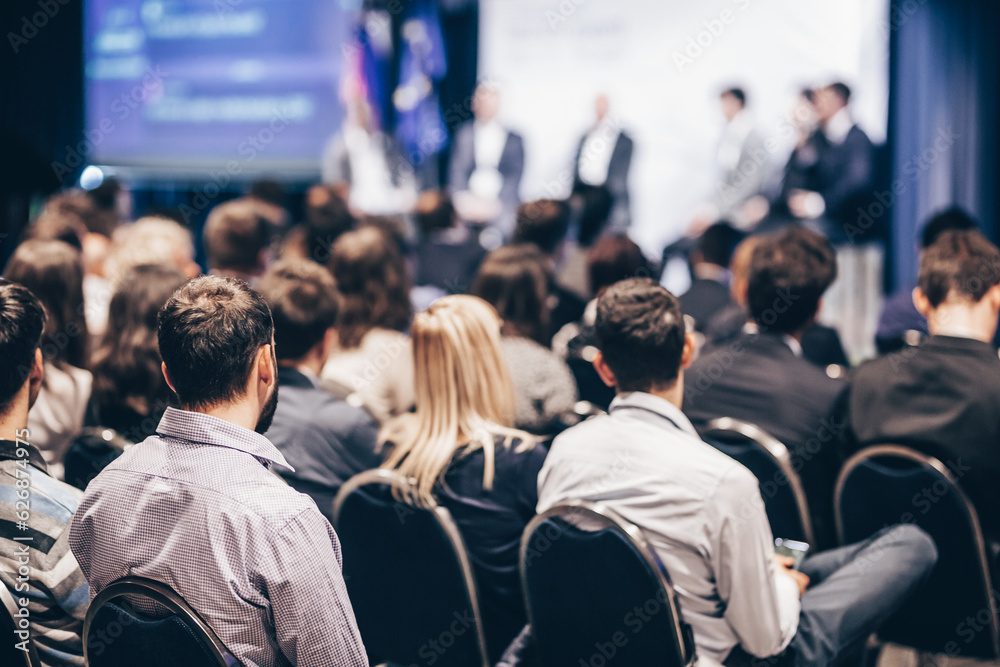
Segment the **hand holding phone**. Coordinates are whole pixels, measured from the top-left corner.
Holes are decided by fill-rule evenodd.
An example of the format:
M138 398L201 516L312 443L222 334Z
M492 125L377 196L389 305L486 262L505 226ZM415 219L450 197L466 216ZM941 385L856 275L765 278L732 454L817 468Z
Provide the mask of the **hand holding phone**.
M777 538L775 541L775 553L779 555L789 557L793 559L794 563L791 568L797 570L800 568L801 564L809 550L810 545L804 542Z

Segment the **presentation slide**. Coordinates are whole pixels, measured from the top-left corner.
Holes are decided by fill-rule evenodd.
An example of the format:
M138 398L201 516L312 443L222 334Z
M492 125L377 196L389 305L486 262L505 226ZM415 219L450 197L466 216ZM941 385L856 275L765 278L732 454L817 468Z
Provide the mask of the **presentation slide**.
M355 3L324 0L89 0L85 18L87 140L93 145L89 160L92 164L130 166L161 172L188 175L224 170L235 178L284 170L317 175L323 142L339 128L343 112L337 96L345 50L350 48Z
M594 122L594 96L606 92L611 102L609 116L636 141L630 177L633 239L652 255L680 236L713 191L716 174L715 160L724 123L718 93L731 86L742 86L756 130L772 141L765 166L774 177L781 173L795 140L792 112L800 88L841 80L853 87L852 108L855 119L876 143L884 142L888 100L888 0L699 0L481 0L479 77L499 84L502 96L500 117L525 138L526 165L521 197L564 196L570 189L573 157L580 138Z

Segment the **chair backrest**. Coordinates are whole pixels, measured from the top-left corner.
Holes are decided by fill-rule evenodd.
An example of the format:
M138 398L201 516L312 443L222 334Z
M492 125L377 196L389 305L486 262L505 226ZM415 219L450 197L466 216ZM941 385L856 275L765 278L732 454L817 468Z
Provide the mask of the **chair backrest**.
M91 602L84 622L85 656L89 667L166 667L174 665L189 667L232 667L239 664L203 619L171 588L159 582L139 577L126 577L109 584ZM168 611L165 616L152 618L135 610L132 603L140 601Z
M745 466L758 478L761 494L774 537L804 541L815 546L813 528L806 496L800 477L792 466L790 453L785 445L756 425L726 417L708 421L700 427L699 432L705 441Z
M391 489L394 480L401 479L395 472L380 469L363 472L349 479L341 488L333 504L333 523L343 548L343 572L361 635L372 660L406 664L434 664L440 667L489 666L487 649L476 585L470 560L458 529L447 509L436 505L426 508L412 506L394 498Z
M40 667L40 663L36 648L30 636L24 639L24 635L15 635L15 631L19 630L18 617L19 607L16 602L13 595L4 584L0 581L0 632L4 638L0 648L0 664L4 665L30 667ZM23 646L25 650L19 649L18 645Z
M978 515L950 469L937 459L903 446L887 444L864 448L845 463L840 473L835 492L835 517L840 543L850 543L865 539L888 524L912 523L922 528L933 538L938 550L938 562L927 580L908 602L887 621L878 632L882 639L927 652L991 659L1000 658L1000 632L995 599L991 593L987 555Z
M578 667L582 665L657 665L665 667L682 667L694 663L695 655L691 630L682 620L675 593L662 566L640 529L606 507L582 501L570 501L553 507L533 519L525 529L520 550L520 569L533 641L539 663L551 667Z

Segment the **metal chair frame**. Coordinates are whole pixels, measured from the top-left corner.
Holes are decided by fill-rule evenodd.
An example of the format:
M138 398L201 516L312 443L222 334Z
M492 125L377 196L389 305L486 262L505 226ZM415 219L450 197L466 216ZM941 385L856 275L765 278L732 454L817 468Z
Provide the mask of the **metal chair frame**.
M727 417L722 417L707 421L700 431L702 437L715 433L734 433L746 438L769 456L786 478L795 500L806 541L810 544L815 544L815 537L805 491L800 477L792 466L790 453L787 446L755 424Z
M207 623L184 601L182 597L165 584L144 577L124 577L113 582L106 587L92 600L85 619L83 634L85 660L90 664L88 642L92 621L100 608L106 603L121 597L130 596L147 598L169 609L171 613L180 617L203 643L209 647L219 667L230 667L239 664Z
M462 573L463 581L470 603L475 621L476 636L483 667L490 667L477 587L470 559L458 527L447 508L434 503L428 507L413 507L414 511L426 510L432 514L448 539L457 559ZM336 529L339 523L340 515L344 503L349 495L362 487L372 485L392 486L395 482L402 488L406 488L411 484L411 480L405 480L396 472L385 469L373 469L354 475L343 484L334 499L332 509L333 525Z
M530 626L534 627L533 612L530 603L527 575L527 559L531 536L540 524L550 518L580 517L600 524L602 527L593 531L609 528L618 532L636 549L664 592L665 603L670 612L677 643L683 652L688 653L681 622L680 610L675 603L675 591L652 547L640 528L627 520L610 508L597 503L581 500L568 500L552 507L532 519L526 527L522 537L519 553L519 565L523 593ZM689 655L680 655L680 664L686 667L696 664L697 656L692 645Z
M991 639L995 656L1000 657L1000 623L996 599L991 593L991 586L989 564L986 553L986 545L977 511L950 469L938 459L905 446L893 444L870 445L857 452L846 461L839 474L835 488L834 502L835 522L838 540L842 545L844 541L844 529L840 503L847 478L858 466L875 458L888 456L901 458L918 464L932 471L953 487L962 505L966 510L976 544L979 575L989 604L990 612Z

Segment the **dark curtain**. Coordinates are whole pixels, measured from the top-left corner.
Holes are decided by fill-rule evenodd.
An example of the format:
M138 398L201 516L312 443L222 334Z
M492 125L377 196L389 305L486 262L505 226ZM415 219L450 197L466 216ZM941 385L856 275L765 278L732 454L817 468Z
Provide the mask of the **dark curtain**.
M912 284L919 264L915 248L917 236L927 217L944 208L958 204L980 220L986 234L998 239L997 218L998 158L1000 147L997 113L1000 91L1000 44L996 31L1000 23L1000 3L977 0L893 0L890 20L892 55L890 113L890 144L892 148L893 183L904 189L891 209L895 285Z

